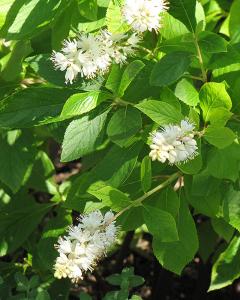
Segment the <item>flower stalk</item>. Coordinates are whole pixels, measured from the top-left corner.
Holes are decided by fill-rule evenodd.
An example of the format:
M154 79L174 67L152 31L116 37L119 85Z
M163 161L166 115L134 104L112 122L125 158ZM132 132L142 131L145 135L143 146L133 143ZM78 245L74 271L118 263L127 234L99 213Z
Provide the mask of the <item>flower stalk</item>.
M111 221L112 222L114 221L119 217L125 212L134 207L136 207L141 206L142 202L155 193L163 189L169 185L177 179L182 175L180 172L177 172L172 175L166 180L151 190L146 193L142 196L135 200L128 206L123 209L116 214Z

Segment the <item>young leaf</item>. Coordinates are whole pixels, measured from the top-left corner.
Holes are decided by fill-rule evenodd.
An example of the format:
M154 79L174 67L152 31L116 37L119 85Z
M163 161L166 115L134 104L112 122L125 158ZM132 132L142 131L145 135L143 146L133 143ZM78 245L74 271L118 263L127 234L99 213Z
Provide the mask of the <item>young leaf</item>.
M211 115L214 109L223 108L227 109L228 111L231 109L232 105L231 99L226 91L225 86L223 83L219 83L211 82L203 85L200 91L199 96L200 102L200 106L203 112L203 117L206 123L207 122L214 122L214 119L212 115Z
M215 146L220 149L224 148L232 144L236 136L232 130L226 127L219 127L211 126L212 125L208 126L204 134L204 138L211 144Z
M155 122L160 125L163 125L171 123L179 123L183 118L182 114L178 111L175 108L175 107L167 103L162 101L153 100L149 100L140 103L134 106L137 108L149 117Z
M136 109L132 107L126 106L128 107L120 109L114 113L110 121L109 122L107 129L107 133L110 139L115 143L122 147L126 144L128 139L133 136L141 129L142 125L142 121L140 112Z
M193 85L190 81L186 79L183 79L177 83L175 90L175 95L182 101L186 104L190 106L196 106L199 102L199 96L197 91Z
M111 0L107 9L106 17L108 30L112 33L124 33L128 30L129 26L124 22L121 11L121 8L117 1Z
M153 236L155 238L160 242L171 242L176 241L180 238L178 238L178 233L175 220L174 219L172 215L165 211L158 208L147 205L144 205L143 215L144 217L144 221L149 231Z
M209 290L210 291L220 289L229 285L236 279L240 276L240 239L239 237L235 237L231 242L226 250L222 253L220 255L218 259L213 266L211 277L211 284Z
M189 30L186 27L182 22L175 18L167 12L161 17L163 18L162 21L164 25L161 29L161 35L167 40L182 36L186 34L189 34Z
M191 62L190 58L189 53L185 52L173 52L169 54L167 54L157 63L156 64L153 69L150 78L150 84L154 86L160 86L160 87L169 85L173 83L179 79L187 70Z
M151 158L150 160L149 156L145 156L143 160L142 159L141 168L141 185L144 192L146 192L151 188L152 180L152 175Z
M87 115L77 120L72 121L67 128L64 137L62 148L61 160L65 162L74 160L80 158L80 157L90 153L96 149L96 147L100 145L102 141L102 135L101 135L109 110L106 109L98 114L93 114Z

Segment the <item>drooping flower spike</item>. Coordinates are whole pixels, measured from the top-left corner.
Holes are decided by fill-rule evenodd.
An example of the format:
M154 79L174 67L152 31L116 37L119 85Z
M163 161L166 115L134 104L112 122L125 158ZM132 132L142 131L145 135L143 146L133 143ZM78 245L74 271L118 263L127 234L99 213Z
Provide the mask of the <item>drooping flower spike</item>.
M54 266L55 271L54 276L59 279L64 278L70 278L72 282L77 282L83 278L83 274L88 270L92 271L98 261L105 255L107 251L114 243L116 239L117 229L113 220L114 214L110 211L104 215L98 210L82 216L78 225L68 227L68 236L60 237L56 246L59 255Z
M134 31L142 33L142 32L155 30L156 32L161 28L162 24L161 19L162 21L162 14L167 11L168 7L168 2L164 0L125 0L125 3L122 8L123 16L127 23L131 26Z
M150 146L151 150L149 154L150 158L154 161L157 160L163 163L167 161L171 164L178 164L192 159L198 154L197 151L198 148L196 140L194 138L194 125L189 122L183 119L179 125L167 125L163 126L160 130L156 131L151 134L152 142Z

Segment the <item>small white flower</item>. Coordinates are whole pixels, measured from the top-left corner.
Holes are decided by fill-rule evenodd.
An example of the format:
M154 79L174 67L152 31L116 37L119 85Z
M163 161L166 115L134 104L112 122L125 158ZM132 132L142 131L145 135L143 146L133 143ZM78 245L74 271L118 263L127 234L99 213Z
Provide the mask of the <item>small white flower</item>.
M151 31L153 30L158 31L161 26L161 14L168 9L168 3L164 0L125 0L125 3L123 7L123 15L126 21L134 30L138 32Z
M185 120L182 120L180 126L176 125L165 125L161 130L157 131L152 134L152 143L150 146L151 151L150 151L149 155L153 161L157 160L163 163L167 161L171 164L175 164L183 162L194 158L197 154L197 150L198 148L196 140L194 138L194 125Z
M92 271L98 260L105 255L108 249L115 241L117 233L117 229L113 220L114 216L113 212L108 212L103 216L101 212L98 210L85 215L80 219L80 223L76 226L70 226L68 230L68 236L60 237L56 246L59 253L54 266L55 271L54 276L59 279L68 277L74 282L76 282L83 277L83 273L89 270Z

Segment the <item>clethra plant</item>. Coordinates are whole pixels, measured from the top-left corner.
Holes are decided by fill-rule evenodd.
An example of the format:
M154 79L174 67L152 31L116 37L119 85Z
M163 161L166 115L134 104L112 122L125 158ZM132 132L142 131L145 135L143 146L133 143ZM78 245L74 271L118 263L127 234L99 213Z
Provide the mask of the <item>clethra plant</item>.
M128 249L137 248L137 241L146 234L150 241L147 253L166 270L181 276L188 265L200 261L211 273L204 287L204 292L217 290L230 285L240 277L240 146L239 142L240 122L240 1L204 0L75 0L27 1L9 0L0 5L0 210L0 280L0 299L72 299L97 297L95 291L89 289L91 296L86 294L86 283L105 277L110 284L120 286L120 291L100 291L105 300L152 299L137 292L132 295L131 289L143 284L142 277L134 275L133 268L123 268L131 262L121 259L122 274L107 276L116 271L113 265L118 265L122 249L126 247L128 232L133 232L134 247L128 242ZM150 276L150 272L136 274Z

